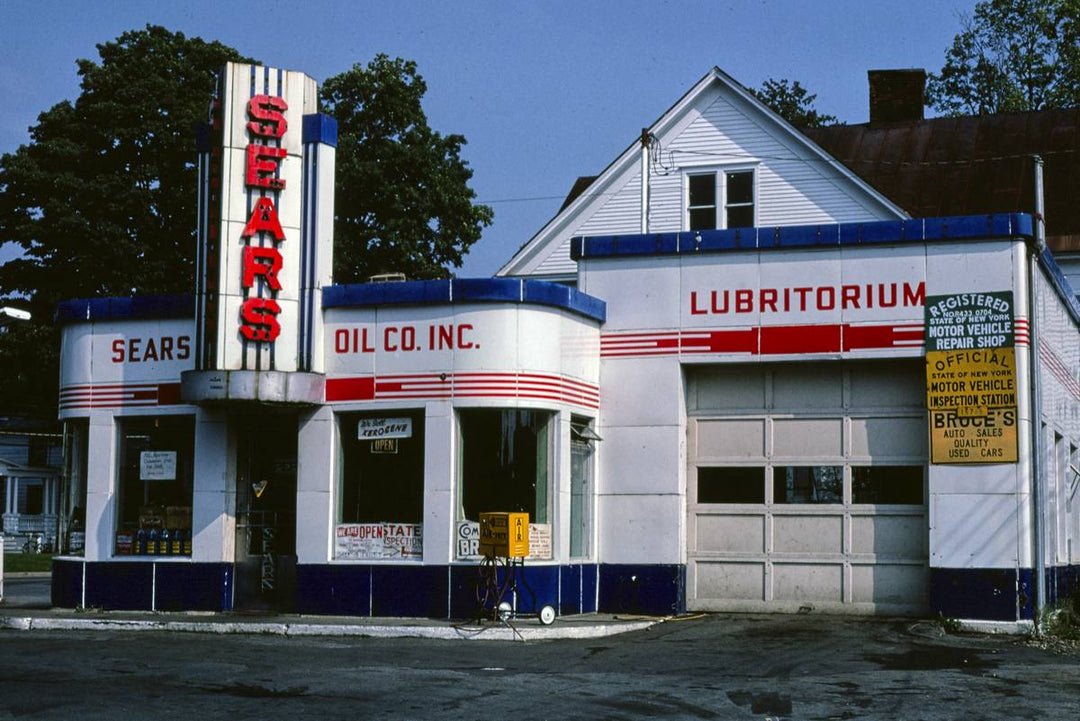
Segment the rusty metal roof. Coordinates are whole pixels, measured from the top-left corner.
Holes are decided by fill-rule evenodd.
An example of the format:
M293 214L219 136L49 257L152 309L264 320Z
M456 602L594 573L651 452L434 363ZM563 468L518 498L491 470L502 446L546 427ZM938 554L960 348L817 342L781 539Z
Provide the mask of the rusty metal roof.
M1080 108L978 116L948 117L906 122L842 125L802 130L810 139L914 217L929 217L1034 211L1034 176L1032 155L1040 155L1044 161L1045 214L1048 243L1054 252L1080 251Z

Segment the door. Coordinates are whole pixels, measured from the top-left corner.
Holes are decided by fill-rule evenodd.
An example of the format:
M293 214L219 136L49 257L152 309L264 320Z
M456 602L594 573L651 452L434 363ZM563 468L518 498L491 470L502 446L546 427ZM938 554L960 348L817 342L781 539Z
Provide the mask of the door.
M238 425L237 462L237 498L234 608L238 610L272 610L286 612L294 608L296 565L295 545L296 527L297 420L294 414L268 414L235 418Z
M928 604L928 545L925 390L920 361L704 367L688 372L688 607L697 610L721 610L797 612L804 609L867 613L924 613Z

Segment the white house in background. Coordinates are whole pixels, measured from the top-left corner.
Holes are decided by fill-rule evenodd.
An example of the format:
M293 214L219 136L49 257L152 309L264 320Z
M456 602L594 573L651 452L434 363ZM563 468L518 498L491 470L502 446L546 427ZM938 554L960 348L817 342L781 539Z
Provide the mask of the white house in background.
M723 71L715 67L647 129L648 151L637 139L595 178L580 178L565 206L498 271L497 276L515 276L574 283L577 263L569 257L571 237L646 233L659 234L701 229L784 226L892 220L909 217L905 211L866 183L771 110Z
M22 551L24 545L33 537L40 535L44 543L56 549L58 534L59 483L62 454L61 436L56 434L15 432L0 432L0 498L3 514L4 551Z

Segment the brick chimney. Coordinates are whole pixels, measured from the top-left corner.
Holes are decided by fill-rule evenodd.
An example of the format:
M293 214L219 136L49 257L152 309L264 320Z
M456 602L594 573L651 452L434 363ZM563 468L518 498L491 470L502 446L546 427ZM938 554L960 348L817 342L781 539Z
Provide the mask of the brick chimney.
M896 69L892 70L868 70L869 89L870 123L885 123L923 120L924 116L924 98L927 74L924 69Z

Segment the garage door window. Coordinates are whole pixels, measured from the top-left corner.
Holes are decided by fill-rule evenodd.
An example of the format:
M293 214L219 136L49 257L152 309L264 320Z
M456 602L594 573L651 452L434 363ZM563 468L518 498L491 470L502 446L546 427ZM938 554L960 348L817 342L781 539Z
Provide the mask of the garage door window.
M698 502L713 504L757 504L764 503L765 475L765 467L699 467L698 472Z
M839 504L843 502L843 466L779 466L773 468L773 502L781 504Z
M896 504L919 505L924 504L923 481L923 466L858 466L852 468L852 502L858 504Z

